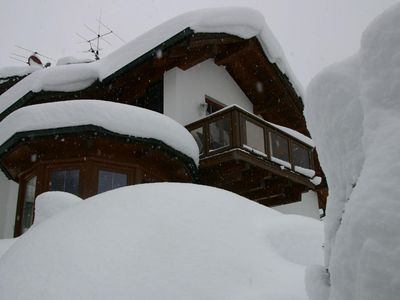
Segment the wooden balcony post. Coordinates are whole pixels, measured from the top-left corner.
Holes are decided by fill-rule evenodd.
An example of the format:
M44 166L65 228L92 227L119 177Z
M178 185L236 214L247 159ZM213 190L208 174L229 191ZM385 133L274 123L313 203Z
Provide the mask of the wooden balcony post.
M204 121L202 124L204 133L203 140L204 156L208 156L209 154L210 134L209 136L209 123L208 121Z
M241 134L242 129L243 129L241 125L239 111L235 109L234 109L231 114L231 122L232 142L232 148L240 148L242 147Z

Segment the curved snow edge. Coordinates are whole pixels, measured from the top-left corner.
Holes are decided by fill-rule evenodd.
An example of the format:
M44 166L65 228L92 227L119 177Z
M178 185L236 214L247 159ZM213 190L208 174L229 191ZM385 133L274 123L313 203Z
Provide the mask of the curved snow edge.
M142 108L129 105L99 100L72 100L68 101L33 105L22 108L12 113L1 122L0 133L0 144L3 144L16 133L19 132L87 125L95 125L116 133L121 134L144 138L151 138L162 141L167 145L191 158L197 166L199 162L199 152L197 144L191 134L181 125L167 116Z

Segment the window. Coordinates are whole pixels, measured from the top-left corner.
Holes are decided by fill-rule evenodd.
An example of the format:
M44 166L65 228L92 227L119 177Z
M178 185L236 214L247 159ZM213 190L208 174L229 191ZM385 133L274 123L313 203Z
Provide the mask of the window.
M58 170L50 172L50 177L49 190L52 191L62 191L71 193L79 196L79 177L80 173L79 170L75 169L70 169L72 170Z
M230 145L230 119L228 118L223 118L213 122L209 123L210 146L210 151L219 149Z
M294 165L305 168L309 169L311 168L309 150L305 147L299 144L292 142L292 160Z
M98 193L100 193L120 187L128 185L127 184L128 178L127 174L103 170L99 170L98 181Z
M24 232L30 228L33 223L34 213L34 204L36 191L36 187L37 177L35 176L30 179L27 182L25 186L23 202L22 223L22 232Z
M225 105L221 103L214 99L209 98L211 97L206 97L205 101L207 105L206 115L209 115L220 110L225 107Z
M271 156L288 162L289 160L289 155L288 140L284 136L279 134L275 132L270 132L271 150Z
M203 154L204 149L204 145L203 138L204 138L203 131L203 127L199 127L191 131L190 132L195 140L198 146L199 150L199 154Z
M263 128L247 120L245 120L245 130L246 134L245 141L245 145L246 145L254 149L262 152L265 153L265 147L264 130Z

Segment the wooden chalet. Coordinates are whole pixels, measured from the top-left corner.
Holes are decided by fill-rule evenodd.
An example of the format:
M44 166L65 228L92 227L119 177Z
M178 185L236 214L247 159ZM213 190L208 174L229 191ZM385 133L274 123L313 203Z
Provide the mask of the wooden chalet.
M116 133L95 125L75 126L18 132L0 146L0 167L7 177L18 184L18 199L15 217L15 235L19 235L32 224L34 197L44 191L55 190L68 191L85 198L116 187L133 184L162 181L193 182L222 188L239 194L267 206L277 206L301 201L301 194L311 190L317 192L322 206L327 192L324 180L319 186L315 176L323 177L314 149L304 136L309 136L303 114L303 104L288 78L277 65L269 60L258 36L244 38L231 33L213 32L199 32L187 27L171 36L104 78L96 80L87 87L72 91L28 91L0 112L0 133L3 119L22 108L35 104L50 103L78 99L98 99L141 107L168 115L169 110L166 95L168 74L193 70L200 65L212 64L211 71L214 67L225 73L247 99L248 105L245 110L240 103L229 102L229 97L222 99L206 90L201 98L196 100L195 109L199 114L177 120L191 132L199 147L200 161L198 167L193 159L155 139L145 139ZM18 88L17 82L22 82L35 74L22 78L14 78L0 82L0 91L5 95L9 90ZM190 100L176 97L177 107L189 105Z

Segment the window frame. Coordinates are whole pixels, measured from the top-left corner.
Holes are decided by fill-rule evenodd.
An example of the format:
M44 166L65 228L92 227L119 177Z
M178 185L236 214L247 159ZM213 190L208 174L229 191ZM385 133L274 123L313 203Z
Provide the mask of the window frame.
M205 103L207 104L206 115L207 116L212 114L213 113L217 112L222 109L226 107L226 105L219 101L211 97L206 95L205 98ZM215 108L215 110L213 109L213 111L209 112L209 107L212 108Z
M36 177L35 189L33 205L33 209L32 224L35 216L35 202L36 198L39 193L39 177L37 173L38 172L30 172L21 177L20 181L20 183L22 179L22 184L19 184L18 193L17 208L15 217L14 236L18 236L22 234L23 232L23 219L25 200L26 190L28 182L33 178Z
M130 181L132 181L132 177L130 173L133 171L121 168L100 165L96 167L96 171L95 172L97 176L96 177L96 194L105 193L103 192L109 191L115 189L115 188L110 189L102 192L99 191L100 175L100 171L104 171L106 172L122 174L126 175L126 185L124 186L128 186L134 184Z
M312 161L312 150L308 147L305 145L301 143L296 141L292 141L290 147L290 152L293 168L296 166L299 167L309 169L314 169ZM306 168L307 167L297 165L294 161L294 157L296 157L293 152L294 148L294 145L299 146L297 147L305 149L307 153L309 166Z

